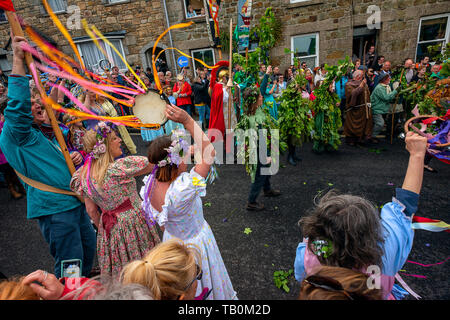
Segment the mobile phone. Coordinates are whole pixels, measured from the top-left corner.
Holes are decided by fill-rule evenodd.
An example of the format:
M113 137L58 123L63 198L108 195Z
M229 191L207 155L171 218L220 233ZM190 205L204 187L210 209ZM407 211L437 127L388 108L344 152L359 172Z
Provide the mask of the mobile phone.
M61 262L61 278L67 277L68 278L81 278L82 262L80 259L73 259L71 260L65 260Z

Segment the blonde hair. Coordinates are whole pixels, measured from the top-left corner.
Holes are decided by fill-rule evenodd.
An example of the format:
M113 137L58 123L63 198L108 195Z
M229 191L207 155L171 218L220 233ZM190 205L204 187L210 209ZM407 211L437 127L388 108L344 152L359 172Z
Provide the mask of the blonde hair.
M28 286L22 284L23 277L17 279L7 280L0 282L0 300L40 300L39 296Z
M133 283L140 284L148 288L155 300L175 300L187 290L187 286L194 280L197 275L197 265L201 268L201 255L198 249L190 245L185 245L181 239L172 239L159 244L154 248L141 260L137 260L130 263L125 266L121 273L120 279L123 284L128 284Z
M100 155L98 159L92 158L90 173L90 179L94 178L101 187L104 181L103 181L110 163L114 163L114 158L110 151L110 144L113 138L113 131L108 134L105 143L107 150L105 153ZM98 127L96 125L96 130L88 130L83 137L83 141L84 151L89 154L93 149L97 142L97 131ZM86 178L87 170L87 166L83 166L81 173L81 178L84 179Z

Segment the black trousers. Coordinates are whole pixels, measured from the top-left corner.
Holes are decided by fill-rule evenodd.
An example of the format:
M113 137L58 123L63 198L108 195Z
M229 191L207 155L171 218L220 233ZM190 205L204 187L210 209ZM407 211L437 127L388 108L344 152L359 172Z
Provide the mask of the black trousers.
M252 183L248 200L249 203L255 203L257 198L259 195L262 189L266 192L267 192L271 190L270 179L270 175L261 175L261 168L264 166L259 163L258 163L256 172L255 181Z

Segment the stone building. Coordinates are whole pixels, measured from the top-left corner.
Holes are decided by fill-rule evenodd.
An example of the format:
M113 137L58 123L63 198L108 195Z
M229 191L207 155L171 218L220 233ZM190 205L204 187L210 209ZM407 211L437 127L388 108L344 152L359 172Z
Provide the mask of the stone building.
M311 67L324 63L335 63L346 56L362 58L364 45L375 45L377 53L383 55L395 64L402 63L407 56L417 60L424 54L428 45L447 43L450 37L450 5L448 0L394 0L390 1L376 0L270 0L254 1L252 8L252 26L263 15L267 7L271 6L282 22L282 33L278 42L271 52L272 63L280 65L282 70L292 63L293 55L285 54L284 49L289 48ZM200 10L208 0L49 0L63 23L69 26L69 30L88 65L98 68L98 61L104 58L85 34L84 30L74 22L77 14L92 24L96 25L125 56L129 64L140 65L145 68L150 66L152 48L155 40L167 27L179 23L193 21L193 25L188 28L171 30L161 41L156 52L171 47L175 47L210 64L222 59L229 59L226 48L221 52L211 47L207 20ZM53 25L43 9L40 0L13 0L19 15L52 39L67 53L71 52L67 42ZM238 14L238 0L221 0L220 4L219 25L222 32L229 32L228 27L231 17L236 25ZM173 72L178 71L177 60L181 55L172 50L167 50L161 56ZM4 48L9 39L9 27L0 14L0 47ZM124 65L113 51L106 45L110 61L124 69ZM0 48L0 66L8 71L7 51ZM190 6L197 13L194 18L189 11ZM194 60L189 60L192 68Z

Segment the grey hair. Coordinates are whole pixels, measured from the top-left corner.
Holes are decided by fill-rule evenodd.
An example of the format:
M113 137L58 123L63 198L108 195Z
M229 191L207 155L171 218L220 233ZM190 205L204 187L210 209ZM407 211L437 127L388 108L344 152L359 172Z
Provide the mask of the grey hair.
M372 265L382 266L383 245L384 241L379 213L371 202L361 197L348 194L338 194L334 189L324 195L320 200L310 211L308 215L300 219L299 224L303 233L303 237L308 238L308 246L312 253L314 252L312 243L317 240L324 240L331 241L333 250L331 254L326 258L322 256L317 258L324 265L360 269Z
M365 73L361 70L357 70L353 72L353 79L357 79L359 76L360 74L363 78L364 74Z
M126 285L116 282L117 283L110 284L106 291L104 290L94 296L93 300L154 300L150 293L149 289L139 284L126 284Z
M152 295L148 288L139 284L132 283L128 284L124 284L107 276L98 276L87 280L82 286L77 286L75 280L73 283L77 288L60 299L65 300L153 300ZM73 280L71 278L67 281Z

